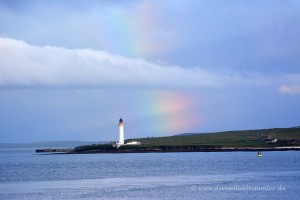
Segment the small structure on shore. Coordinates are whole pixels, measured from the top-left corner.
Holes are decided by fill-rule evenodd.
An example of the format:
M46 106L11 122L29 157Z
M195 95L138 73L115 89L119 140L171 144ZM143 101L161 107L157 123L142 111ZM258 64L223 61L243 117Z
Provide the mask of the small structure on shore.
M141 143L137 141L133 141L126 143L126 145L140 145Z
M262 132L262 134L259 138L258 141L268 143L276 143L278 141L275 137L276 133L276 130L269 130L269 133L265 134L267 133Z
M123 145L141 145L141 143L137 141L132 141L125 144L124 141L124 123L122 118L120 118L119 123L119 141L115 143L111 144L114 145L112 146L118 148Z
M270 143L276 143L278 140L275 138L269 135L265 136L263 136L259 138L260 143L261 142Z

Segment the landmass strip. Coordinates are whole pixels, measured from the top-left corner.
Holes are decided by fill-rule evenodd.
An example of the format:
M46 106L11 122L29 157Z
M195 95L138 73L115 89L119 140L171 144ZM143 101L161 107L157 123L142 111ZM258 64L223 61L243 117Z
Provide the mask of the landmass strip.
M272 151L295 150L300 150L300 127L264 129L252 130L229 131L212 133L189 133L166 137L153 137L129 139L124 140L124 123L122 119L119 120L119 142L111 142L104 144L96 144L79 146L72 149L62 150L44 149L37 149L36 152L58 152L75 154L94 153L136 153L159 152L205 152L228 151Z

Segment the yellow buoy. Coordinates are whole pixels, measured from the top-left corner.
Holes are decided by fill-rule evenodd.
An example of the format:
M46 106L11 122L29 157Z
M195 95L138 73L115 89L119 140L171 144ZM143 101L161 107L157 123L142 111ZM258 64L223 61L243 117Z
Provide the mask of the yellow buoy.
M262 157L261 151L260 153L259 151L257 156L259 157Z

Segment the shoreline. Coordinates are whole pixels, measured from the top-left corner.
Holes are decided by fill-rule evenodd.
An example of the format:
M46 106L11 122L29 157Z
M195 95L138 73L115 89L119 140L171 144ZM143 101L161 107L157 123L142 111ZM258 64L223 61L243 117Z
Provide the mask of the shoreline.
M242 147L234 147L214 148L192 149L148 149L140 150L130 149L101 150L92 150L80 151L76 151L73 149L36 149L36 153L67 154L104 154L125 153L157 153L188 152L239 152L243 151L243 152L264 151L300 151L300 146L297 146L293 147L264 147L260 148ZM63 151L58 151L61 150Z

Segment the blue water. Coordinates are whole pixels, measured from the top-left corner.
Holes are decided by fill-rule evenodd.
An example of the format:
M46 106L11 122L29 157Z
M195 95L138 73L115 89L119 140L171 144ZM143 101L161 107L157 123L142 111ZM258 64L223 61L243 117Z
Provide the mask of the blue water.
M172 153L118 154L54 155L43 155L35 154L33 150L13 150L0 150L0 199L223 199L300 199L300 151L263 152L263 157L257 157L255 152Z

